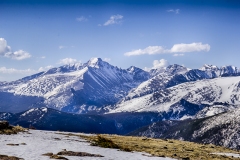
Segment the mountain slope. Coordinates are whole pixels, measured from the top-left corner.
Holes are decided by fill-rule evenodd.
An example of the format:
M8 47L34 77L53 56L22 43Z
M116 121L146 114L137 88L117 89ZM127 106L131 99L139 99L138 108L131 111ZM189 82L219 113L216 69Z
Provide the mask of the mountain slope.
M177 114L176 118L180 118L184 116L184 115L188 116L188 115L192 116L194 115L203 108L218 104L221 106L225 106L229 105L237 107L240 105L240 91L239 93L240 85L240 77L220 77L222 78L209 79L184 83L171 87L164 89L160 89L150 94L136 98L128 100L124 100L114 106L110 113L123 112L145 112L149 111L154 112L172 112ZM196 108L196 111L191 114L184 114L192 108Z
M235 149L240 149L240 108L224 113L213 116L200 119L194 119L190 120L190 119L182 121L163 121L151 124L151 125L144 127L130 133L129 135L142 136L152 137L157 138L162 138L177 139L191 141L201 143L213 144L222 146Z
M9 113L0 112L0 120L5 120L9 121L13 125L20 125L27 128L30 126L33 126L38 129L45 130L56 130L76 132L93 133L102 133L121 134L125 134L144 126L162 120L163 118L162 114L148 112L136 113L121 113L100 115L86 114L76 114L63 112L49 108L42 107L40 108L34 108L27 110L23 112L13 114Z
M140 83L148 79L149 73L135 67L125 70L113 66L108 63L103 61L99 58L94 58L87 62L88 63L62 66L58 68L53 68L45 72L42 72L32 76L26 77L18 81L7 83L2 83L0 87L0 94L8 94L12 97L12 101L4 101L4 105L0 105L0 107L11 106L13 101L17 101L24 97L28 97L25 101L30 103L23 104L26 106L19 106L17 111L21 111L29 108L45 106L65 111L82 113L97 109L98 108L105 105L110 105L115 103L127 94L129 90L135 87ZM35 100L35 96L39 98L39 100ZM9 111L16 111L10 109Z
M123 99L128 100L145 95L150 94L161 89L163 89L171 87L182 83L189 82L206 79L211 79L219 77L240 76L239 72L237 68L233 66L223 66L219 68L217 66L209 65L205 65L200 69L189 69L180 65L175 64L173 65L169 65L168 67L164 68L154 69L150 70L150 73L151 77L149 80L145 81L142 83L137 87L130 91L128 95Z

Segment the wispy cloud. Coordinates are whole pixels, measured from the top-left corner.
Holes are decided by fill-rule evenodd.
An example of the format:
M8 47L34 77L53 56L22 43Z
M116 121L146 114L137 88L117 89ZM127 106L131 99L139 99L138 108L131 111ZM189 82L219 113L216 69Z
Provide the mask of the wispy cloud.
M123 16L118 14L116 15L112 15L109 20L106 21L103 25L103 26L107 26L115 24L121 24L122 22ZM98 25L101 26L101 24Z
M148 54L149 55L160 54L173 53L178 53L195 52L199 52L203 51L208 52L210 49L210 45L208 44L202 44L200 41L199 43L183 44L185 43L178 44L174 44L172 48L170 49L165 49L164 47L160 46L151 46L147 47L144 49L139 49L128 52L127 52L123 55L128 56L132 56ZM185 54L181 54L182 57ZM175 54L176 57L177 54Z
M66 59L61 59L59 62L59 64L65 64L63 65L70 64L79 63L81 62L75 59L69 58L64 58Z
M26 59L31 57L31 55L27 52L22 50L14 51L15 52L11 51L11 47L7 45L7 41L3 38L0 38L0 55L2 56L16 60L21 60Z
M127 52L123 55L127 56L131 56L138 55L148 54L150 55L164 53L165 51L165 49L161 46L150 46L144 49L139 49L128 52Z
M186 52L198 52L203 51L208 52L210 49L210 45L208 44L202 44L200 41L199 43L183 44L185 43L177 44L176 44L171 48L170 53L183 52L183 53Z
M61 45L57 47L60 49L73 48L76 46L67 46Z
M41 67L37 70L40 72L48 70L54 67L51 65L45 67Z
M184 56L184 54L174 54L173 56L177 57L178 56Z
M8 52L4 55L5 57L17 60L21 60L26 59L31 57L31 56L28 52L21 50L17 50L19 51L12 52Z
M88 19L86 17L82 16L79 17L78 18L77 16L76 21L81 22L87 21Z
M176 13L174 14L179 14L180 13L180 9L171 9L167 10L167 12Z
M67 46L63 46L61 45L57 48L62 49L67 48Z
M112 60L109 58L104 58L103 60L107 62L110 62Z
M20 70L18 69L12 68L0 67L0 73L9 74L31 74L36 73L36 71L31 69Z

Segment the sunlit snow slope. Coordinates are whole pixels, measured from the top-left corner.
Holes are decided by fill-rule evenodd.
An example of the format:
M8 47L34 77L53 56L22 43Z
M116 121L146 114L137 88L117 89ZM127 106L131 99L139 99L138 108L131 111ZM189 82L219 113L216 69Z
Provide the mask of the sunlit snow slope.
M148 79L149 75L148 73L135 67L125 70L113 66L108 63L103 61L99 58L94 58L84 64L80 64L68 65L57 68L54 68L44 72L9 83L2 83L0 86L0 94L8 98L11 96L11 101L6 101L5 106L11 105L12 101L19 101L22 97L26 97L25 101L33 103L17 106L19 110L29 109L27 108L45 106L71 112L86 112L90 110L95 110L99 107L116 103L121 98L125 96L129 90L135 87L140 83ZM39 100L33 100L34 98Z
M175 86L163 89L159 89L159 90L147 95L132 99L128 100L125 99L121 102L116 105L114 109L110 111L111 113L118 112L139 112L148 111L167 112L171 110L178 112L185 110L183 103L190 103L196 105L200 107L209 106L219 104L223 104L225 103L229 105L240 105L240 77L220 77L222 78L208 79L183 83Z

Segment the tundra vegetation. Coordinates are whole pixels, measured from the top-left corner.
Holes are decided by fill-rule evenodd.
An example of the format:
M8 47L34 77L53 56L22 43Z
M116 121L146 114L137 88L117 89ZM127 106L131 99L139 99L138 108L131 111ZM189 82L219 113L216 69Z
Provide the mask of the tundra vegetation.
M229 160L240 159L232 156L220 155L214 153L231 153L238 154L240 153L236 150L229 149L224 147L218 146L211 144L200 144L186 141L167 139L158 139L142 137L124 136L104 134L99 135L81 135L80 137L85 139L89 141L92 145L97 146L108 148L114 148L125 151L130 151L146 152L152 156L163 157L171 157L177 159L190 160L210 160L208 159L215 160ZM72 134L68 134L68 136L79 136Z

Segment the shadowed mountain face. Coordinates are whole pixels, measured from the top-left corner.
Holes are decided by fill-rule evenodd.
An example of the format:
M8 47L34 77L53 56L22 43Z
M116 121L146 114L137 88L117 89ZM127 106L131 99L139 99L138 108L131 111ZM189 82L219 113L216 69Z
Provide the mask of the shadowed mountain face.
M136 136L146 136L148 137L159 138L176 139L196 142L200 143L213 144L235 149L240 149L240 140L239 142L240 134L240 109L235 109L235 110L209 117L198 119L191 119L180 121L162 121L143 127L132 132L127 135Z
M165 117L157 113L146 112L142 113L121 113L101 115L83 114L75 114L63 112L49 108L41 107L42 108L37 108L31 109L23 112L12 114L14 113L6 113L0 112L0 120L5 120L9 121L13 125L20 125L27 128L30 126L32 126L38 129L45 130L55 130L76 132L93 133L100 133L119 134L123 135L141 127L161 120Z

